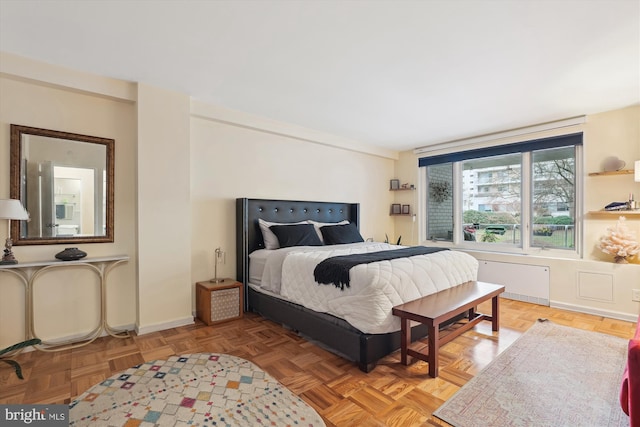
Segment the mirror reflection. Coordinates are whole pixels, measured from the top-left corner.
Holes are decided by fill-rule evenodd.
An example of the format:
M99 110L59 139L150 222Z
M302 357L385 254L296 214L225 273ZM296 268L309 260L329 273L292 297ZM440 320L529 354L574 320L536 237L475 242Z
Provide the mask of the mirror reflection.
M106 242L113 242L113 140L109 139L16 125L11 125L11 197L20 199L30 215L30 221L15 221L12 225L12 237L15 244L38 244Z

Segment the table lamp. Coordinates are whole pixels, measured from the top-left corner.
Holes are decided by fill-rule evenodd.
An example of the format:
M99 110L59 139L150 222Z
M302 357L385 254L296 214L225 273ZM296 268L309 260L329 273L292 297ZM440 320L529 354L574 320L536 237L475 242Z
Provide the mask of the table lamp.
M7 219L8 221L7 236L5 244L4 255L0 261L0 265L13 264L17 264L18 262L11 251L13 243L11 237L11 220L29 220L29 215L22 205L20 201L15 199L0 199L0 219Z
M215 283L221 283L225 281L225 279L222 279L218 278L218 273L217 269L219 261L223 262L224 264L225 260L225 252L220 249L222 248L219 247L215 249L214 260L214 278L210 280L210 282Z

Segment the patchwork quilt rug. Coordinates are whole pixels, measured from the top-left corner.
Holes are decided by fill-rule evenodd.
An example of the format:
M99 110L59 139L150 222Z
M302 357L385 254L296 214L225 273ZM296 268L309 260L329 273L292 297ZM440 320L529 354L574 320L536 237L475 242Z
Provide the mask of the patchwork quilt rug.
M324 422L314 409L254 364L241 358L223 354L200 353L178 356L144 363L113 376L88 390L70 404L70 426L92 425L97 426L171 426L175 425L192 426L255 426L259 425L280 426L325 426Z

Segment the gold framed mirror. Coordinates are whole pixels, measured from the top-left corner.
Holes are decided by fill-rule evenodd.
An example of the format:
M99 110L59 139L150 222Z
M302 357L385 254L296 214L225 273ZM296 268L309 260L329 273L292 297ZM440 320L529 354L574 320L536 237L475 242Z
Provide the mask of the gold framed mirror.
M32 245L82 243L101 243L114 241L114 149L115 141L111 139L11 124L10 155L10 197L20 200L30 215L30 221L11 221L11 235L14 245Z

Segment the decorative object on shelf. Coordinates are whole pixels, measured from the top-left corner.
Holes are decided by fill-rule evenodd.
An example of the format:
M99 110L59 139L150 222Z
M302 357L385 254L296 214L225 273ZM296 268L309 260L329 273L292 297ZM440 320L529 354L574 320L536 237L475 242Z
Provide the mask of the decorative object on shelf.
M397 179L391 179L390 182L390 190L398 190L400 187L400 181Z
M220 283L224 282L225 279L219 279L217 274L218 264L220 262L225 263L225 259L226 255L224 251L222 251L220 247L219 247L215 249L214 254L214 278L209 281L212 283Z
M628 259L635 257L640 251L640 244L636 239L635 233L626 226L626 218L621 215L615 227L608 227L606 235L601 237L598 244L598 248L603 252L607 254L614 255L614 262L622 264L628 263Z
M63 250L55 255L55 258L59 259L63 261L72 261L81 259L87 256L87 253L75 247L71 247Z
M5 243L4 255L0 261L0 265L17 264L18 262L12 252L13 241L11 238L11 220L29 220L29 214L24 208L19 200L15 199L0 199L0 219L7 219L8 226L7 231L7 237Z
M607 172L616 171L620 170L624 168L626 164L623 160L621 160L614 156L611 156L604 159L602 164L603 166L603 170Z
M440 203L448 199L452 196L452 189L451 184L447 181L432 181L429 185L430 192L430 196L435 202Z
M402 205L402 214L405 215L409 215L410 213L410 205L406 204L408 205Z
M405 183L401 185L401 189L405 190L414 189L414 186L409 184L410 183Z
M628 202L612 202L608 204L604 207L605 212L606 211L617 211L626 210L630 207L629 206Z
M393 215L397 215L401 214L401 205L399 204L392 204L391 207L391 214Z
M640 160L636 160L634 166L634 173L635 173L634 177L634 181L636 182L640 182Z

